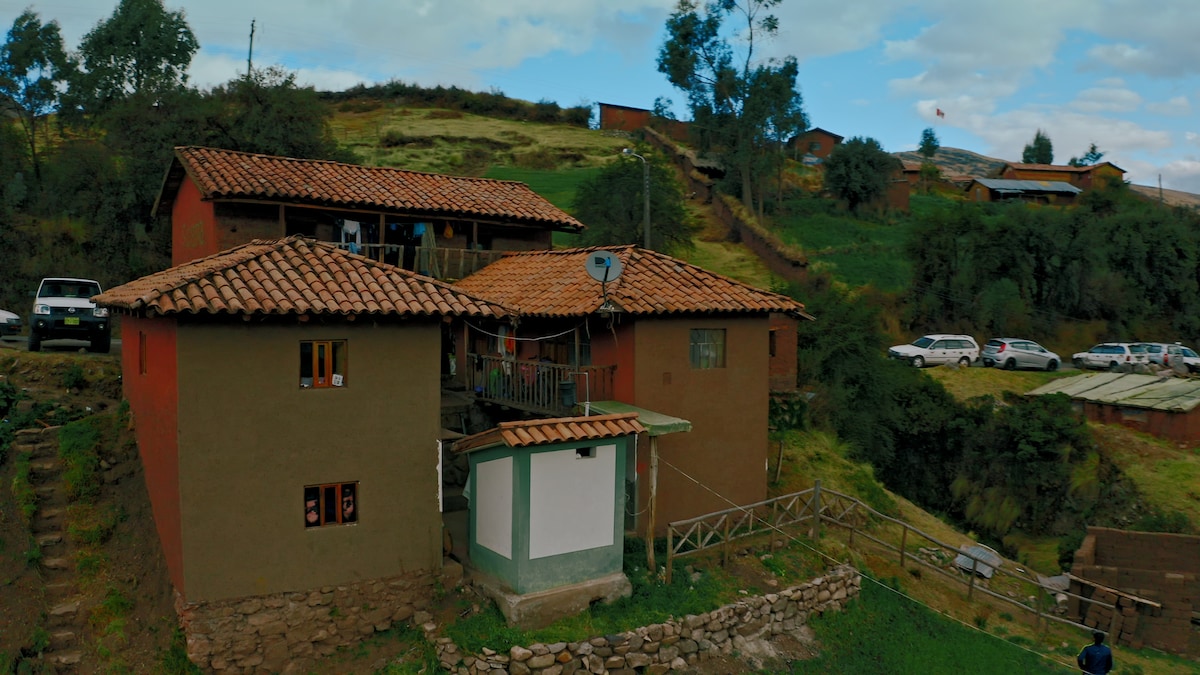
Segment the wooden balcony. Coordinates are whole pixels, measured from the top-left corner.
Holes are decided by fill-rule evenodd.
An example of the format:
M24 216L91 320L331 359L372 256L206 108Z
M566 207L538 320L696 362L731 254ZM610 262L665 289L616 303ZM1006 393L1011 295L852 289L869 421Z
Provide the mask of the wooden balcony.
M552 416L568 416L573 414L576 403L581 404L588 401L611 400L613 396L613 382L616 366L572 366L545 362L520 360L492 355L469 354L467 389L474 392L477 400L508 406L533 413Z
M392 264L402 268L441 280L450 279L461 279L494 262L504 255L506 251L381 244L364 244L358 246L358 253L371 259ZM350 250L351 243L331 242L336 246L345 250Z

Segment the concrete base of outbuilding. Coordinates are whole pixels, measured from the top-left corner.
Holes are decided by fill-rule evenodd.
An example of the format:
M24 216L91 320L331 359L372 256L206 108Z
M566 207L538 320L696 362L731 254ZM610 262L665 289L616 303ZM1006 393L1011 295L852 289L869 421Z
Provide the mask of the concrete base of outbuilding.
M632 594L632 585L622 572L596 579L528 594L517 594L496 580L483 575L473 576L473 584L496 603L509 625L528 630L544 627L559 619L578 614L597 601L609 603Z

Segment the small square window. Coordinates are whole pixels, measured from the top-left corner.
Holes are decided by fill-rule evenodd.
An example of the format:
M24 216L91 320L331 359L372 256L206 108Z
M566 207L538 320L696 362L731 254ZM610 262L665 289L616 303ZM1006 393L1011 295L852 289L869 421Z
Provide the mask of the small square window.
M357 523L357 482L348 482L306 486L304 490L304 523L306 528Z
M691 367L695 369L725 368L725 329L691 329L690 334L689 354Z
M299 387L304 388L325 388L346 386L347 345L345 340L334 340L332 341L301 341L300 346L300 374Z

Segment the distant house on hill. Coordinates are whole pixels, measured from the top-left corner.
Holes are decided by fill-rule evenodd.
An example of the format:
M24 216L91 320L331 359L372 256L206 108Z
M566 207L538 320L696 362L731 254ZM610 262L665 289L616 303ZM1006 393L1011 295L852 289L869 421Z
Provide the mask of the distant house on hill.
M971 181L966 190L969 199L981 202L1015 201L1059 205L1067 205L1074 202L1081 189L1063 181L1025 180L986 178L976 178Z
M687 122L656 117L652 110L607 103L598 103L599 109L599 122L601 130L612 130L632 132L647 128L655 128L676 141L685 142L689 137L689 123Z
M787 146L792 152L794 157L806 165L815 166L822 164L832 152L834 147L842 142L843 136L831 132L818 127L815 127L789 139Z
M1109 424L1118 424L1189 446L1200 446L1200 380L1195 379L1131 373L1096 373L1055 380L1030 392L1030 396L1060 393L1070 397L1074 407L1092 421Z
M189 146L176 148L154 207L154 214L170 214L172 225L172 263L177 265L261 238L279 238L295 235L310 236L373 259L438 278L462 278L508 250L550 249L552 232L580 233L585 226L520 182L463 177Z
M1112 180L1123 181L1125 171L1110 162L1103 162L1095 165L1080 166L1014 163L1005 163L996 172L995 178L1015 180L1065 182L1084 191L1101 186L1104 182Z

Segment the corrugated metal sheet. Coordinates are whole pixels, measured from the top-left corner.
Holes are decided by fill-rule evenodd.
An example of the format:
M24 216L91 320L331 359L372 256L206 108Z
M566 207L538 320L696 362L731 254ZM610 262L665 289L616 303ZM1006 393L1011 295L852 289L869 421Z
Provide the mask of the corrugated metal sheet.
M1029 395L1042 395L1054 393L1062 393L1076 400L1113 405L1185 413L1200 405L1200 379L1172 377L1163 377L1155 375L1126 373L1099 373L1059 379L1028 392Z
M977 182L991 189L1004 192L1052 192L1076 194L1082 192L1081 189L1062 181L1047 181L985 178L975 178Z

